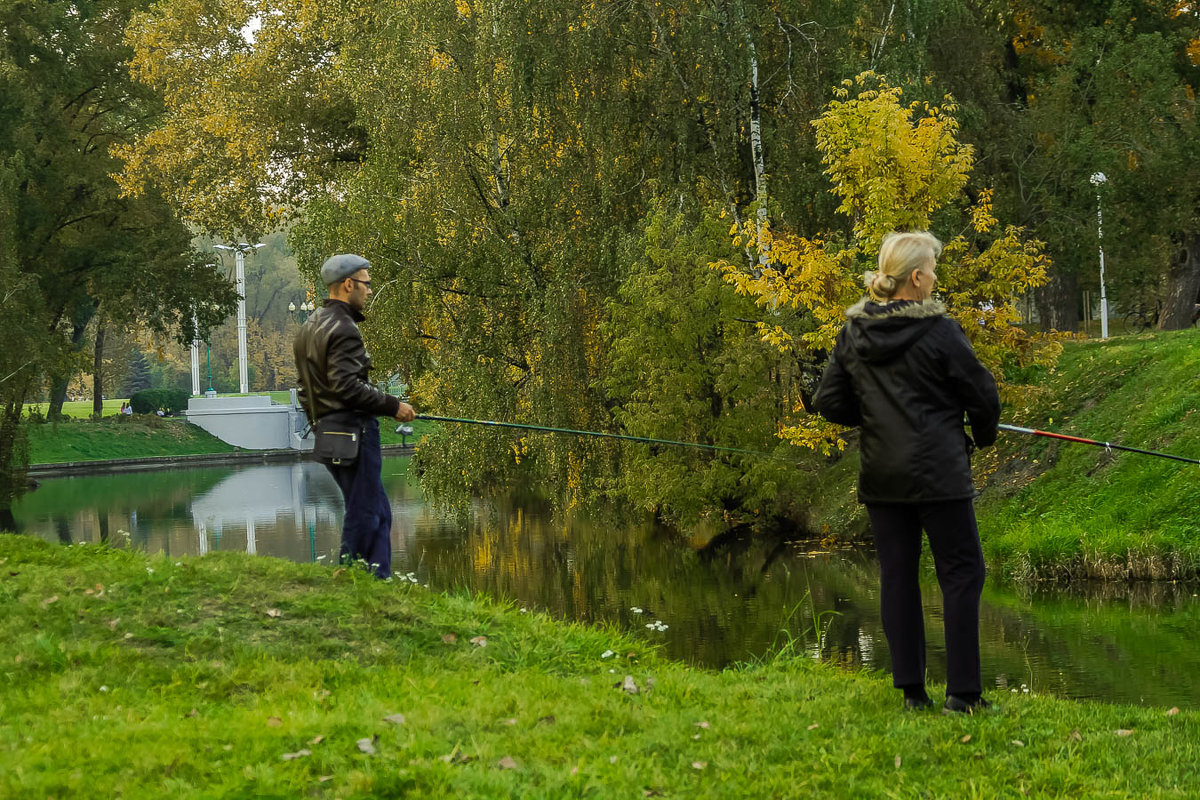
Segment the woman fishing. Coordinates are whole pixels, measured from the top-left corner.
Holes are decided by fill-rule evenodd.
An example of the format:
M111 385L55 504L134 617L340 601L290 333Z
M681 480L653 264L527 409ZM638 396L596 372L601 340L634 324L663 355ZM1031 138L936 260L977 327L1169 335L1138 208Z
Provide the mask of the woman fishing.
M858 499L866 505L880 565L882 620L891 655L894 686L904 691L905 708L916 710L933 706L925 688L925 637L918 572L923 533L928 537L943 598L947 662L947 711L970 713L990 705L982 696L979 644L979 601L986 573L974 513L970 453L974 446L990 446L996 439L1000 405L995 380L977 358L959 324L949 317L942 302L931 299L942 244L928 231L887 234L880 248L877 271L864 276L868 296L847 310L846 320L813 401L818 412L833 423L861 427ZM969 420L975 443L964 429L964 412Z

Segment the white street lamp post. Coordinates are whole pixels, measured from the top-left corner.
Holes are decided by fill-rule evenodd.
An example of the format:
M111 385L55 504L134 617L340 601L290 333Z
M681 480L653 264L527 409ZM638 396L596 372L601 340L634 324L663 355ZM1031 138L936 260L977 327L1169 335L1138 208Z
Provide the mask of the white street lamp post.
M200 385L199 352L200 340L196 338L198 326L196 318L194 313L193 318L193 339L191 345L191 364L192 386L192 396L200 396Z
M1101 339L1108 339L1108 312L1106 296L1105 273L1105 265L1102 235L1102 213L1100 187L1107 182L1106 176L1101 172L1096 172L1090 176L1090 183L1096 188L1097 200L1097 214L1099 253L1099 267L1101 314Z
M240 394L248 394L248 377L245 290L244 253L264 247L262 243L252 245L244 242L233 246L223 245L213 245L218 250L234 252L236 268L235 279L238 296L238 353Z

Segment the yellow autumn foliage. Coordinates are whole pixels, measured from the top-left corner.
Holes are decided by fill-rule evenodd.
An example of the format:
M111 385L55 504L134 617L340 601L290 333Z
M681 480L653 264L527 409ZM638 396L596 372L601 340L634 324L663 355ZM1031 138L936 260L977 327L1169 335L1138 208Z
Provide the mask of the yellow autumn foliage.
M813 122L823 162L841 211L851 222L850 234L831 232L810 237L783 233L749 222L730 228L735 241L748 243L753 252L770 252L770 265L754 270L725 261L712 264L739 295L749 296L769 311L786 306L801 312L811 323L804 331L791 332L767 323L758 324L761 337L784 350L795 349L814 355L831 349L844 321L844 310L862 295L862 274L872 268L882 236L896 230L930 230L935 215L960 207L963 233L951 236L935 230L946 242L939 269L939 293L950 313L963 327L981 359L997 376L1004 399L1013 400L1027 389L1003 380L1003 366L1055 362L1061 349L1060 335L1031 333L1019 326L1018 298L1046 282L1049 263L1039 242L1025 238L1022 228L1002 225L993 212L991 189L979 190L970 204L962 199L974 162L973 148L957 140L956 106L948 96L941 105L903 102L901 88L890 86L884 77L868 72L844 82L822 116ZM794 444L827 453L846 446L838 428L798 407L799 423L780 428L780 437Z

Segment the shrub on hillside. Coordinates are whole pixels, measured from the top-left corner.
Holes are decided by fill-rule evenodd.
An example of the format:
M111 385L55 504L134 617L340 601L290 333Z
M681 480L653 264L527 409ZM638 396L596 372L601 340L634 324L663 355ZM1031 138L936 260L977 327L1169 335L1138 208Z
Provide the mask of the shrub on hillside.
M161 409L167 414L174 414L178 413L186 408L190 396L187 391L176 389L146 389L132 395L129 402L134 413L141 414L153 413Z

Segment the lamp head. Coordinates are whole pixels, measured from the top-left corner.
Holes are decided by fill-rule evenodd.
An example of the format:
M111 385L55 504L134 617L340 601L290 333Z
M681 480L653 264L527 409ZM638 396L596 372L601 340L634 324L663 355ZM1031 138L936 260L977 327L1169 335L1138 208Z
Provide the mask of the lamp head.
M1090 183L1094 186L1098 187L1106 183L1107 179L1104 173L1099 171L1094 173L1090 176Z

